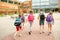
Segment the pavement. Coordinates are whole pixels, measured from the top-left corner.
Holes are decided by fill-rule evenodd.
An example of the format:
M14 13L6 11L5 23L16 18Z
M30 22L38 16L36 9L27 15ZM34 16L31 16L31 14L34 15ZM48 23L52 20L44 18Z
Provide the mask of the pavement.
M29 30L29 22L25 22L24 28L21 34L21 37L16 36L16 40L60 40L60 26L59 28L60 24L59 25L60 21L59 23L60 19L59 17L60 15L59 13L55 13L53 14L54 16L55 22L52 29L52 34L48 36L48 29L46 21L45 22L45 27L44 31L45 33L40 34L39 26L39 22L37 18L38 14L35 14L35 19L33 23L32 30L32 34L30 35L28 34ZM0 17L0 40L14 40L13 36L15 31L16 31L14 24L13 26L14 22L15 19L13 19L9 16L5 16L7 17Z

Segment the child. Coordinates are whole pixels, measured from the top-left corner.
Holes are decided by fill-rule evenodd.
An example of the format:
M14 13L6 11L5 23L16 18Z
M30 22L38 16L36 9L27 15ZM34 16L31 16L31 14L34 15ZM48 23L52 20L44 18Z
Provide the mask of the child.
M15 36L20 32L22 28L21 23L21 15L19 15L16 19L14 24L16 27L16 31L14 35L14 40L15 38ZM18 35L21 36L21 34Z
M42 9L41 11L38 18L39 18L39 22L40 28L40 34L43 33L44 33L44 26L45 16L43 12L42 13Z
M52 25L54 22L54 20L51 10L50 13L47 15L46 20L48 24L48 27L49 31L48 35L50 35L52 31Z
M24 26L25 18L24 14L22 14L21 18L23 26Z
M30 24L30 28L29 35L31 34L32 24L34 20L34 16L32 11L30 11L30 14L28 16L28 20Z

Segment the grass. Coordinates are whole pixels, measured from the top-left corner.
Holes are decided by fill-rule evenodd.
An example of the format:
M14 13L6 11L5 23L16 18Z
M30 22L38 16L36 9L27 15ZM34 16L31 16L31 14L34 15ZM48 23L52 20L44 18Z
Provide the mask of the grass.
M0 17L2 17L6 16L3 12L2 14L1 12ZM15 13L10 13L7 15L13 16L14 14ZM18 12L17 14L19 14Z
M4 14L0 14L0 17L4 17L6 15Z
M13 13L9 13L10 16L15 15Z

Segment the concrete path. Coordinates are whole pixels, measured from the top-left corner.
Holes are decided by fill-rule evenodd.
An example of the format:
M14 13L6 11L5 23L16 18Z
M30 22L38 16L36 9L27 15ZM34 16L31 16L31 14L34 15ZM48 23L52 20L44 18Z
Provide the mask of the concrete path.
M25 24L21 37L16 36L16 40L59 40L60 36L60 26L59 28L60 24L59 25L60 21L59 23L60 20L59 18L60 14L54 14L55 24L54 23L52 34L48 36L48 32L47 23L45 21L45 30L44 28L45 33L40 34L39 29L39 23L37 19L37 15L36 13L35 18L32 29L32 34L30 35L28 34L29 30L29 23L27 21ZM13 35L15 31L15 26L13 24L15 19L11 19L10 17L2 17L4 18L0 18L0 40L13 40Z

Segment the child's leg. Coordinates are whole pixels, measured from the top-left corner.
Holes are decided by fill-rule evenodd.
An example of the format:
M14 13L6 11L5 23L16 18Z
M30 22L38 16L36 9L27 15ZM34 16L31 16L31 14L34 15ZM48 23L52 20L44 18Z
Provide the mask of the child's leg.
M50 24L50 32L52 32L52 24Z
M15 38L18 32L17 30L14 34L14 39L17 39Z
M40 19L40 35L42 32L42 21Z
M52 26L53 25L49 24L48 25L49 32L52 32Z
M22 30L22 26L20 26L19 29L19 36L21 36Z
M48 24L48 30L50 33L50 24Z
M31 34L32 30L32 22L30 22L30 27L29 36Z
M32 30L32 22L30 22L30 33Z
M23 21L23 25L24 27L24 23Z
M40 35L42 31L41 30L41 24L40 27Z
M42 25L42 33L44 33L44 25Z
M22 22L22 26L24 26L24 22Z
M42 33L44 33L44 19L42 22Z
M47 35L50 35L52 31L52 25L50 23L48 27L49 31L49 34Z
M40 34L43 33L44 33L44 26L42 25L40 25Z
M19 29L20 28L16 27L16 32L14 34L14 40L19 31Z

